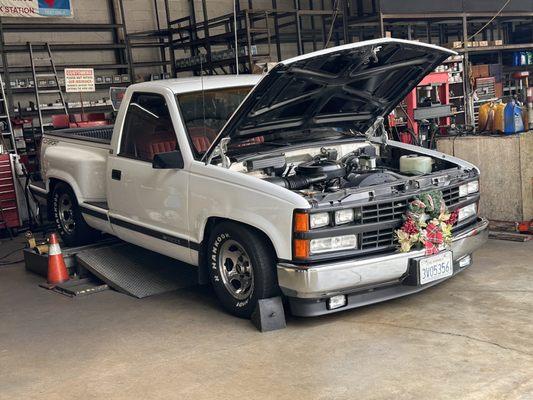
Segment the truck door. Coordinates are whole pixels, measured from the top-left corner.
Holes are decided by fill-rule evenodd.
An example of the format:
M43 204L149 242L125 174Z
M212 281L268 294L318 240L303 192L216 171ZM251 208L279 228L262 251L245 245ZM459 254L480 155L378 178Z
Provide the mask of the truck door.
M164 169L153 169L152 164L155 155L175 151L175 156L181 156L180 148L171 115L169 104L176 109L175 101L171 95L154 93L134 92L127 108L122 129L122 134L116 147L118 151L109 157L107 172L107 189L111 223L115 234L124 240L186 262L191 261L189 235L187 212L189 173L182 168Z

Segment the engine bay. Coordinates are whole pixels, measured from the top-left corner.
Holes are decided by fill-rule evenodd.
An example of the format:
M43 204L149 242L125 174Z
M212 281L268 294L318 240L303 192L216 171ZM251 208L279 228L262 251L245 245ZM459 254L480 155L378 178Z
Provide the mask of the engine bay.
M319 201L339 197L331 195L352 193L359 189L368 191L378 187L391 187L429 176L438 171L454 171L454 175L464 175L463 171L454 163L392 146L387 146L366 142L358 142L353 144L303 149L253 157L232 165L232 169L255 176L276 185L298 193L307 198Z

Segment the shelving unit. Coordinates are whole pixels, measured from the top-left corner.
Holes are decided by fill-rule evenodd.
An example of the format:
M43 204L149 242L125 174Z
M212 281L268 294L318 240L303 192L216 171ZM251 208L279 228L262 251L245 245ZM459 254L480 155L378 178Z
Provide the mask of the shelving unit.
M340 34L345 13L341 10L339 1L294 1L294 9L278 9L278 0L271 0L271 8L255 9L252 0L244 2L236 1L236 13L231 13L208 19L208 1L202 0L201 5L203 21L197 22L196 15L195 2L189 1L190 15L175 19L167 14L168 28L159 32L159 38L169 38L170 56L168 60L175 66L174 73L191 72L198 74L202 71L208 74L228 74L237 72L252 73L257 63L282 60L286 57L284 45L295 45L298 54L323 48L328 41L328 31L332 30L329 45L337 45L341 43ZM168 0L164 0L166 5L168 11ZM235 51L235 41L238 47Z
M133 81L133 73L130 50L125 39L128 33L125 21L122 1L106 0L109 15L107 23L69 23L28 20L28 22L12 22L8 19L0 19L0 48L2 65L0 71L6 82L5 89L7 102L12 117L25 122L18 125L18 134L28 145L28 151L21 150L21 154L32 163L40 141L40 129L35 121L38 116L37 105L31 106L30 101L35 102L30 95L35 93L34 81L30 62L28 44L18 39L18 34L34 33L39 34L55 33L59 32L69 36L87 32L87 37L100 38L97 42L89 38L86 43L62 43L55 41L50 41L50 48L55 57L66 59L61 63L56 63L58 74L62 79L64 68L94 68L96 76L127 76L129 82L96 84L96 94L83 96L86 102L98 96L103 99L109 97L107 90L113 86L124 86ZM50 124L48 119L51 115L65 113L62 108L41 108L43 116L47 116L47 120L43 125L47 130ZM109 103L100 105L83 107L84 112L111 112L112 108ZM95 54L94 60L80 61L73 56L72 62L66 58L78 52ZM43 92L41 104L52 104L56 102L57 94ZM44 43L33 44L33 50L40 53L47 50ZM81 107L68 107L69 114L81 113ZM104 62L98 62L97 53L103 53ZM38 66L35 73L45 72L46 67ZM46 86L39 86L41 90L46 90ZM64 83L59 86L64 91ZM16 56L16 63L12 60Z

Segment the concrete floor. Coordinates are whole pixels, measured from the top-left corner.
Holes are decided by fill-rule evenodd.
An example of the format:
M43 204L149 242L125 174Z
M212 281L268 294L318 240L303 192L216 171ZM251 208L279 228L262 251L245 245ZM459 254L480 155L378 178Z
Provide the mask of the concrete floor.
M376 305L313 319L289 318L287 329L261 335L249 322L224 314L209 289L195 287L140 300L110 291L75 300L37 287L42 278L25 272L23 266L0 267L0 399L58 399L69 398L94 399L385 399L533 399L533 243L491 241L476 254L473 267L451 280L417 295ZM19 243L3 242L0 246L0 256Z

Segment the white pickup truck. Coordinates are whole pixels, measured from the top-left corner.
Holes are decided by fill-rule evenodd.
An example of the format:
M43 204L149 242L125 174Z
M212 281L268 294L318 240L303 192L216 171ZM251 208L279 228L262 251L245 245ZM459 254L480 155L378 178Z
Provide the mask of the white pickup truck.
M47 132L43 138L41 156L43 183L30 186L33 192L47 199L49 208L66 245L88 243L104 231L132 243L199 267L209 278L223 306L236 316L249 317L260 299L284 294L294 315L311 316L352 308L414 293L441 282L472 264L471 254L487 240L487 221L477 216L479 170L469 163L434 151L389 140L382 121L419 82L454 52L427 44L391 39L381 39L330 48L281 62L266 75L194 77L136 84L128 87L113 128L78 129ZM437 190L442 192L449 210L460 210L451 243L436 256L427 256L423 248L401 253L393 231L402 225L409 201L419 194ZM407 154L430 162L429 170L405 172L400 168L400 158ZM422 264L431 274L421 279Z

